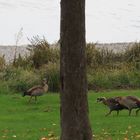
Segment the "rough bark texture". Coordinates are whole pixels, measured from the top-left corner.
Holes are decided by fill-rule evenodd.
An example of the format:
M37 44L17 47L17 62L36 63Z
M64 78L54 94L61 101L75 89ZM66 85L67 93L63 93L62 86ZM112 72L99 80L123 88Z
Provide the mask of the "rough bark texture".
M87 91L86 70L85 49L85 0L61 0L61 31L60 35L61 53L61 64L60 68L61 88L61 96L60 94L61 100L61 140L90 140L92 139L92 135L91 128L89 123L88 112Z

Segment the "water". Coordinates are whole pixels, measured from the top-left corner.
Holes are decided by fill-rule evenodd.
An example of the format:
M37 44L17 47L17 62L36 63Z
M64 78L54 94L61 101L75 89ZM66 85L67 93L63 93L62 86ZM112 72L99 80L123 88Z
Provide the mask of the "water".
M7 44L14 45L16 41L16 35L22 26L23 28L23 33L22 37L17 44L24 44L28 43L27 37L30 38L36 35L45 36L50 43L59 40L60 14L60 0L4 0L0 0L0 45ZM86 0L86 37L88 42L125 42L138 41L140 38L140 1L138 0Z

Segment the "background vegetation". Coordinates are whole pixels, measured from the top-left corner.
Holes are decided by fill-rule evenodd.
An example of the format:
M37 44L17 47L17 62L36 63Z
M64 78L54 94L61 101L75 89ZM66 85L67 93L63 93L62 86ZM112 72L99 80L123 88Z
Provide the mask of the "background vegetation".
M59 52L60 54L60 47L53 47L44 39L46 38L41 39L37 36L30 40L31 44L28 48L30 55L23 57L19 56L15 58L13 62L9 64L6 64L3 56L0 56L0 94L4 90L8 92L8 89L12 94L12 92L23 91L35 84L39 84L44 77L46 77L48 81L49 87L49 91L55 92L60 90L59 81L59 77L60 57ZM114 51L113 49L103 48L97 48L95 43L88 43L86 48L87 62L87 67L88 89L92 89L96 91L104 90L109 89L129 89L140 88L140 43L135 43L132 47L128 47L122 51ZM59 41L56 46L59 46Z

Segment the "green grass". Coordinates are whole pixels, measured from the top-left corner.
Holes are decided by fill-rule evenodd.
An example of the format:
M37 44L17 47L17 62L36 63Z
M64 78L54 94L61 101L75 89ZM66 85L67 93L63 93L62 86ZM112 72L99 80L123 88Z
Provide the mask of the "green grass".
M139 130L140 114L136 118L135 113L135 111L133 111L131 116L128 116L128 111L126 110L121 110L119 116L117 116L115 110L110 116L106 117L105 118L105 114L109 111L107 107L100 103L97 103L96 100L97 97L101 97L102 96L106 97L119 96L132 95L139 96L140 98L140 90L131 90L127 91L125 90L121 90L119 91L114 91L108 92L96 93L92 94L92 91L89 95L89 99L90 117L91 123L94 135L96 140L124 140L124 137L125 138L127 138L130 140L140 139L140 128Z
M37 103L32 102L30 104L26 101L28 101L28 97L23 98L19 95L0 95L0 140L6 139L5 136L7 137L7 140L16 140L14 139L20 140L18 139L27 140L39 140L41 137L46 136L51 133L57 134L58 136L60 130L59 125L59 96L57 95L56 95L51 94L40 97ZM15 134L16 138L14 136Z
M43 137L49 137L48 135L52 134L56 137L60 135L60 125L59 120L60 122L59 107L59 94L47 94L38 98L38 102L35 104L33 100L30 104L27 102L29 97L24 98L17 94L13 95L8 95L0 94L0 140L39 140ZM124 110L120 112L119 116L116 116L116 112L114 112L109 116L105 118L105 114L108 112L108 108L102 104L96 102L96 98L102 96L109 97L113 96L126 95L136 95L140 97L140 90L128 90L130 91L123 90L116 91L97 93L89 92L88 101L89 99L90 119L94 136L96 140L123 140L127 138L130 140L140 139L140 128L139 130L140 113L138 117L135 117L135 111L133 111L132 116L128 117L128 111Z

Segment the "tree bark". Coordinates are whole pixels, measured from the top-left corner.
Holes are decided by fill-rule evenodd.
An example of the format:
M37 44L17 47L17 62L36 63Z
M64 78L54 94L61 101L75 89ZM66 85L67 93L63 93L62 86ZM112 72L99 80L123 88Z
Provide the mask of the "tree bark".
M89 121L88 112L87 90L86 69L85 48L86 44L85 37L85 0L61 0L61 29L60 33L61 59L60 70L61 88L61 92L60 97L61 101L61 105L60 109L61 113L61 140L91 140L92 138L92 133Z

